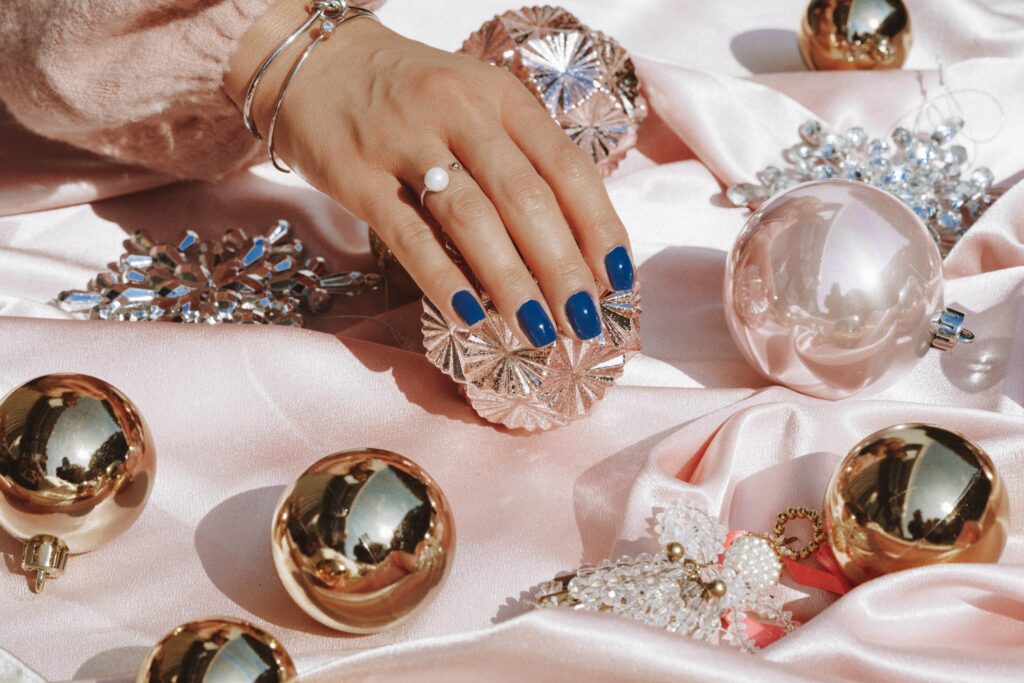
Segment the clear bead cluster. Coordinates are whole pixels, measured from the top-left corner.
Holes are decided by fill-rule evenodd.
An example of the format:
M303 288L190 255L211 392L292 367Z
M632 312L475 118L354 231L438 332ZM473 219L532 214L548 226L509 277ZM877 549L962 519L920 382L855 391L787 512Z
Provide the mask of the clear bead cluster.
M723 575L728 577L728 582L734 593L740 590L753 593L771 589L779 582L783 566L782 561L772 542L761 536L749 534L736 538L725 551L723 563Z
M193 323L254 323L302 326L304 311L316 314L328 309L332 294L352 294L380 286L380 275L351 272L328 275L324 258L310 256L302 242L294 237L288 221L280 220L264 234L250 237L241 228L230 229L218 240L201 240L195 232L187 229L175 244L158 243L140 230L124 242L125 252L116 263L108 264L108 271L98 273L85 290L70 290L59 293L57 303L61 309L81 318L124 321L163 321Z
M785 169L771 164L757 174L758 183L739 183L729 187L725 195L732 205L754 208L774 194L804 182L837 178L867 183L888 191L912 208L927 226L945 255L996 199L1000 191L993 188L994 178L992 171L985 167L970 167L967 149L955 140L965 124L960 117L949 117L933 131L914 133L904 127L895 128L889 139L870 138L862 127L852 127L844 133L829 131L817 120L806 121L799 129L800 141L784 151L783 155L789 165Z
M655 532L661 545L666 546L674 542L678 542L685 546L687 557L701 564L713 563L722 553L726 539L727 531L725 527L709 517L702 509L694 505L683 505L679 504L655 514Z
M677 504L656 516L656 533L667 552L657 556L646 554L581 567L574 575L558 578L539 587L535 603L539 607L564 607L612 613L701 640L732 644L746 651L757 650L757 645L746 631L747 619L779 626L788 631L794 628L790 613L785 610L775 590L781 577L782 563L777 550L768 538L756 535L740 536L725 549L726 529L696 505Z

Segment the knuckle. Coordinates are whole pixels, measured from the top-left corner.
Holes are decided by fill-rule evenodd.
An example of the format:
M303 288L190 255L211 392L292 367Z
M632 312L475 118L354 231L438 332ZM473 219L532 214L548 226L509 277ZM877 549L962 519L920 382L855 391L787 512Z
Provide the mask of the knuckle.
M607 212L603 211L586 224L585 230L589 233L605 240L613 242L617 244L626 240L626 232L622 223L612 209Z
M449 211L460 224L472 223L480 221L486 218L489 212L488 200L483 194L474 188L463 186L449 189L445 198L447 202Z
M494 266L492 272L493 287L499 291L510 292L523 289L528 279L524 269L512 263L503 263Z
M540 212L550 207L554 197L549 187L537 178L527 175L511 179L511 201L522 211L528 214Z
M423 289L429 292L432 297L440 296L434 299L436 301L444 301L447 294L450 290L458 288L458 273L450 262L440 262L429 266L424 270L425 285Z
M593 279L584 263L578 258L563 258L556 262L552 268L551 275L556 279L563 282L587 282Z
M415 255L419 253L435 239L433 233L422 224L410 223L399 227L393 231L391 241L393 249L405 263Z
M431 95L446 94L463 91L465 84L463 77L456 70L445 68L436 68L425 72L420 79L420 87L427 93Z
M551 151L554 157L555 170L558 175L568 183L576 185L592 180L595 176L596 170L592 159L581 150L574 143Z

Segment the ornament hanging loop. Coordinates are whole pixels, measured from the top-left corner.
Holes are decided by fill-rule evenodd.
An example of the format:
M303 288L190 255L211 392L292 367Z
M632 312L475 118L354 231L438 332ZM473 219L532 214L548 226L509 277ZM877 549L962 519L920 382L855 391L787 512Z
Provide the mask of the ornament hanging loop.
M22 569L29 572L35 572L35 578L33 589L35 593L41 593L47 580L59 578L63 574L69 553L67 545L60 539L54 536L44 534L35 536L29 539L25 545L22 562Z
M964 328L965 314L950 307L946 307L936 315L932 322L932 328L933 338L931 342L931 347L944 351L950 351L959 343L972 343L975 339L975 335L969 330Z

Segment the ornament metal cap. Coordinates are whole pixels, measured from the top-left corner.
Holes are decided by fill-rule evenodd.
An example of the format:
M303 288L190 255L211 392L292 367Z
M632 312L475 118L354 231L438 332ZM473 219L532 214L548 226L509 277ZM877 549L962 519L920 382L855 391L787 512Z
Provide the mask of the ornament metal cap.
M972 343L975 339L975 335L969 330L964 328L965 314L950 307L946 307L936 315L932 322L933 332L933 338L931 342L931 347L944 351L952 350L958 343Z
M25 544L22 562L22 569L26 571L35 572L34 592L38 593L43 590L46 580L59 578L63 574L69 553L68 547L63 540L54 536L42 534L30 538Z

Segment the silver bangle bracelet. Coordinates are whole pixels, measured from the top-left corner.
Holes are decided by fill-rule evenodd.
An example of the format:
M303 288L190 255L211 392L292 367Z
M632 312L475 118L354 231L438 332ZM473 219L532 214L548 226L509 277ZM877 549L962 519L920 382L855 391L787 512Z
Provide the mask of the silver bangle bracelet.
M274 139L277 121L285 95L298 71L317 45L331 34L339 27L349 21L363 17L379 21L375 13L367 9L346 6L340 15L333 14L322 20L319 33L306 48L294 64L283 82L276 100L268 128L267 139L268 155L273 165L277 170L287 173L291 170L280 164L276 156L274 146ZM313 14L314 20L318 14ZM333 0L325 0L326 3Z

